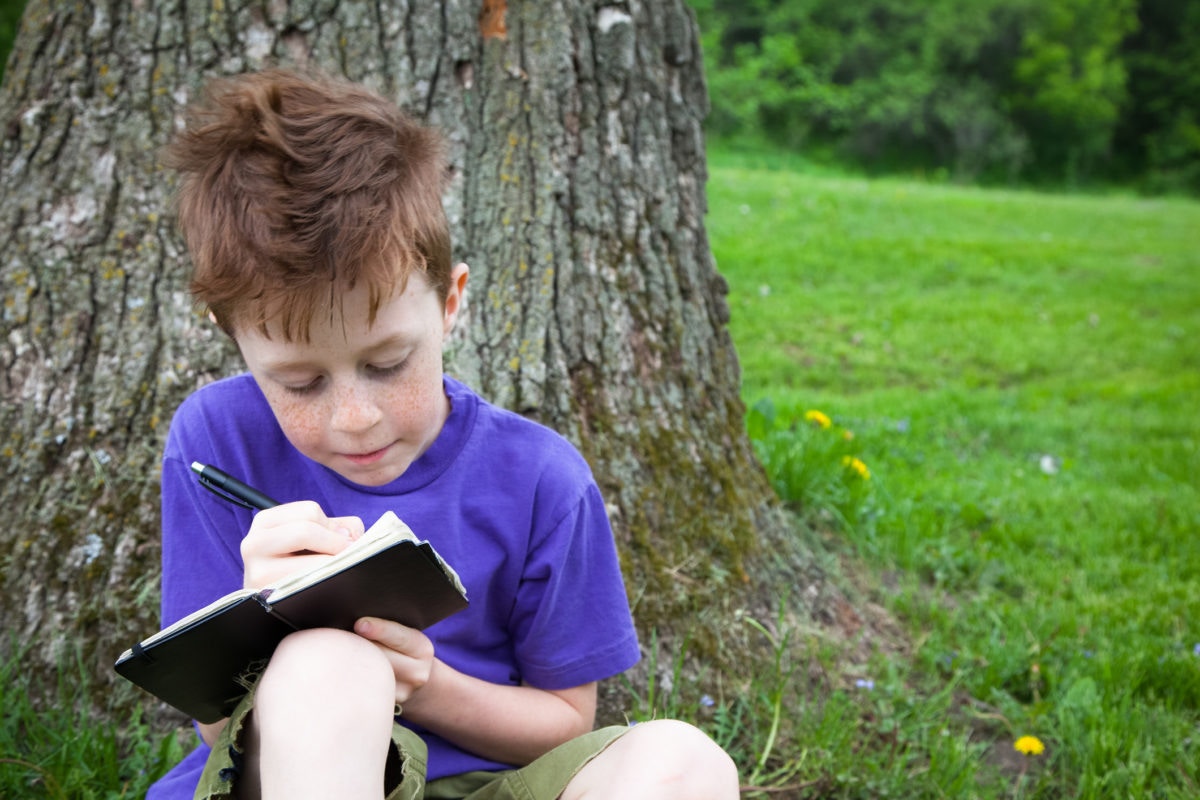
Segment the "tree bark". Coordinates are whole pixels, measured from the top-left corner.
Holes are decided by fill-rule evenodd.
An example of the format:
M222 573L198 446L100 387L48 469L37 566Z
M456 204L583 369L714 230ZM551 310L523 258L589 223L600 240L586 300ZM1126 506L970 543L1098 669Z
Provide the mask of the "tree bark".
M585 452L607 497L638 625L671 652L687 641L689 654L718 668L744 668L748 645L740 614L773 615L786 585L821 585L821 571L794 545L743 429L737 360L726 326L725 283L715 269L704 230L706 163L701 123L708 104L695 25L682 0L597 3L586 0L400 0L234 0L104 3L31 1L0 94L0 240L3 280L3 470L0 503L11 515L0 534L3 569L0 613L31 665L53 666L78 643L103 692L113 688L111 662L121 649L158 628L158 458L172 410L196 386L240 368L234 350L192 306L186 294L186 257L169 212L172 178L158 169L156 155L200 85L210 77L276 64L305 64L366 83L446 131L454 176L446 200L459 257L473 266L467 314L450 352L449 368L488 397L561 430Z

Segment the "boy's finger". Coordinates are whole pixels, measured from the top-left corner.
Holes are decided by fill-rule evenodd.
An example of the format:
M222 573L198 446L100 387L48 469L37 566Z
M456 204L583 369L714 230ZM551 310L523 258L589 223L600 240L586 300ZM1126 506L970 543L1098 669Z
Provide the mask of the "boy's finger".
M243 556L258 555L275 557L304 552L332 555L338 553L350 543L352 536L344 529L333 529L326 524L307 520L293 520L285 524L254 528L243 541L242 548Z
M412 654L413 649L420 649L426 637L419 630L405 626L397 622L373 617L359 618L355 625L355 632L362 636L397 652Z
M348 516L346 517L340 517L330 518L327 523L330 528L351 540L357 540L365 533L365 526L361 518L356 516Z
M271 527L298 520L307 520L317 522L323 522L328 519L318 503L314 501L302 500L283 504L256 512L252 526L257 527Z
M275 543L281 548L275 551L281 554L288 553L315 553L331 555L341 552L352 540L350 535L344 528L332 528L325 524L304 523L288 528L286 536L282 537Z

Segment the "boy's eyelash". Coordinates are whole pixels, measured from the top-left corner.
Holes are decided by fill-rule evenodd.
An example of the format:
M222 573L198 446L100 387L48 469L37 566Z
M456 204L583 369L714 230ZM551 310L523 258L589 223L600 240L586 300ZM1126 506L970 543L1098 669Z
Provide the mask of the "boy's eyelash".
M380 367L372 365L367 365L367 371L377 377L386 377L398 373L407 365L408 360L407 358L397 363L384 367Z
M373 378L387 378L400 372L407 366L408 360L407 358L397 363L384 367L377 366L368 364L365 369ZM302 386L284 385L284 389L289 393L300 396L314 393L320 386L323 379L319 377Z
M292 394L301 396L313 393L319 387L321 380L317 378L307 384L299 386L284 385L285 390Z

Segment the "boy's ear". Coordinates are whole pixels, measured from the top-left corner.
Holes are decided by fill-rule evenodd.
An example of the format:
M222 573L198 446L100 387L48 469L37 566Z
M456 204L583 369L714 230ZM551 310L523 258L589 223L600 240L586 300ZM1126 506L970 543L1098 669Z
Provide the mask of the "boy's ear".
M455 325L457 317L465 302L465 296L469 273L469 266L465 263L459 263L452 268L450 285L444 303L444 333L448 335Z

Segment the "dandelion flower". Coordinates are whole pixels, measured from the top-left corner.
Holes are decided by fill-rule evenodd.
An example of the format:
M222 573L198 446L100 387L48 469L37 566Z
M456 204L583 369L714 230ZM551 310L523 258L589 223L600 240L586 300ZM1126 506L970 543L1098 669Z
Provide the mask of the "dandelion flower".
M843 465L857 473L863 480L870 480L870 471L862 460L848 455L843 457L842 461Z
M818 410L810 410L805 413L805 420L813 424L822 429L828 429L832 424L831 419L825 414Z
M1027 735L1018 738L1014 744L1014 749L1023 754L1029 756L1035 756L1039 755L1044 751L1045 747L1042 741L1034 736Z

